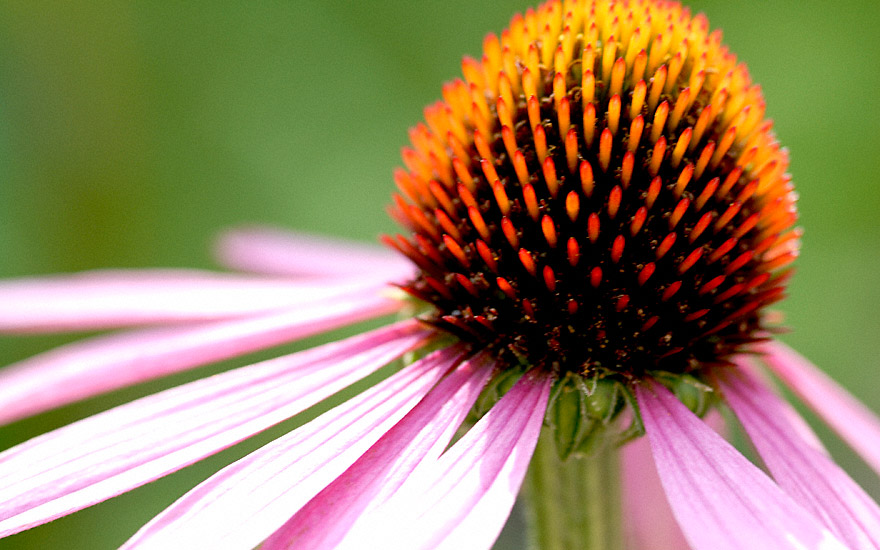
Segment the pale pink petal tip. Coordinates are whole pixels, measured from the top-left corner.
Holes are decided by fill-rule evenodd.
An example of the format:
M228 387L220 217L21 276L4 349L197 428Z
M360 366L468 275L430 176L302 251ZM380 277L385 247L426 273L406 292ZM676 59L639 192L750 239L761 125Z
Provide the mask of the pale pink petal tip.
M649 388L638 386L637 397L659 476L674 514L693 550L725 550L842 549L846 548L822 523L782 491L778 486L675 398L671 392L658 383Z
M775 374L791 389L871 466L876 472L880 474L880 418L828 376L794 350L782 343L774 341L763 345L758 349L765 354L763 359Z
M253 548L280 527L300 508L342 474L378 440L387 442L377 444L364 458L367 462L386 453L393 426L425 396L434 385L461 358L462 350L457 346L435 352L292 432L276 440L225 468L189 492L145 526L124 547L160 549L184 547L222 549ZM417 424L430 419L423 416L426 406L419 406L403 424ZM454 378L467 393L476 391L474 375L464 379L460 375ZM355 504L362 496L358 493L340 496ZM340 477L357 483L361 481L346 474Z
M203 379L129 403L40 436L0 454L0 536L6 536L62 516L125 492L202 459L295 415L425 342L430 333L412 320L369 333Z
M295 340L367 319L396 312L402 306L401 302L373 293L361 293L355 296L344 296L325 300L318 304L247 318L171 327L158 327L100 337L78 342L49 351L0 370L0 425L116 389Z
M803 428L793 425L791 407L767 388L747 368L739 371L721 371L719 381L725 400L736 414L775 480L790 495L816 517L822 519L835 535L854 549L880 549L880 508L828 455L816 449L814 436L803 437Z
M411 263L387 250L379 247L265 227L251 227L232 230L221 235L215 248L217 257L221 264L234 269L264 274L288 276L348 276L380 278L391 281L400 281L413 276L413 268Z
M424 462L384 504L361 517L337 549L361 549L366 540L375 547L392 550L488 550L498 536L509 514L523 480L540 432L552 380L548 376L526 375L469 431L434 463ZM269 539L275 544L266 548L283 548L289 541Z

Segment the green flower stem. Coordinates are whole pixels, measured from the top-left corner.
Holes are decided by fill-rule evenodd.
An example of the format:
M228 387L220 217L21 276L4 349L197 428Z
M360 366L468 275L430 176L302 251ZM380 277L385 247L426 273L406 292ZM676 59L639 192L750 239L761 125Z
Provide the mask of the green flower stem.
M530 549L535 550L622 550L624 546L621 522L621 506L618 449L610 445L585 457L573 455L564 461L560 459L552 435L545 430L538 443L527 477L525 492L526 515L530 532Z

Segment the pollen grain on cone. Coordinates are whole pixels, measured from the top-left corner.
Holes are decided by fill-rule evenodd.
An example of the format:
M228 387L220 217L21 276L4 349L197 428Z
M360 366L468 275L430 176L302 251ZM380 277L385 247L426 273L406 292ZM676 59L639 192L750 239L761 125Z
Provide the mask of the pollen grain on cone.
M419 266L419 275L401 288L434 307L424 320L461 337L553 371L638 377L648 371L686 372L721 361L762 334L762 307L779 299L797 250L795 195L787 172L788 157L771 130L761 92L703 15L694 16L677 2L651 0L622 2L596 1L552 1L513 18L509 29L485 39L482 58L463 60L463 77L443 87L443 100L425 109L425 121L410 132L412 146L404 150L392 213L406 228L405 235L384 239Z

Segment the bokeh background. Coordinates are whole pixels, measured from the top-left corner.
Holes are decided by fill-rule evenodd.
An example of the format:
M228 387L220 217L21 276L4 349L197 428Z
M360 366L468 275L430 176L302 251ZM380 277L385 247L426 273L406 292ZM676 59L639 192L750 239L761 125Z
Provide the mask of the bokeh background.
M191 3L97 1L85 3L11 2L0 4L0 277L108 267L211 266L210 241L221 228L255 222L367 241L394 227L384 213L407 129L420 119L422 106L438 98L441 83L458 75L462 54L478 55L485 32L502 30L512 13L531 5L523 0L384 1L301 0L254 3L219 1ZM792 332L782 337L819 364L874 409L880 409L880 216L880 39L880 3L869 0L783 0L765 1L693 0L690 6L705 13L761 84L780 139L791 149L791 169L800 192L804 247L788 300L781 305ZM283 431L289 424L158 482L70 517L0 542L0 548L115 548L153 515L218 468ZM113 394L0 429L0 449L92 413L191 378L261 357L251 357ZM70 339L56 336L0 339L0 360L4 365ZM873 495L880 495L877 477L820 427L834 454ZM521 548L515 529L499 542L498 548Z

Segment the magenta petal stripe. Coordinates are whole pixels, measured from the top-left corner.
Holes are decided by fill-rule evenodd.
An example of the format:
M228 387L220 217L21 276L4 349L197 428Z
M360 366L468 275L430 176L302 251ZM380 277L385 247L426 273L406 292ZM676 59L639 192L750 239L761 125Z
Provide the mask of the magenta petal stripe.
M762 345L760 349L765 355L763 359L775 374L790 388L873 468L875 472L880 473L880 419L871 411L833 380L806 359L784 344L775 341Z
M75 343L41 354L0 370L0 425L109 391L306 337L363 320L396 312L403 306L402 302L369 293L354 297L346 297L327 300L322 304L248 318L179 327L161 327L99 337Z
M336 546L363 511L376 506L394 494L420 462L437 460L472 407L493 369L494 361L483 354L460 365L458 369L438 384L415 409L396 425L350 468L313 499L267 541L263 548L290 547L299 550L329 550Z
M776 482L788 493L832 530L837 537L854 549L880 549L880 508L850 477L825 454L815 449L812 442L805 441L799 434L799 430L787 421L789 406L745 370L734 372L720 372L718 378L725 400L736 414Z
M404 369L372 388L283 437L278 439L225 468L189 492L144 527L126 544L124 548L173 548L252 549L288 520L290 516L342 473L412 408L461 357L461 350L458 346L438 351Z
M94 330L151 324L223 319L306 305L315 305L332 298L377 289L381 281L336 280L331 283L304 282L239 275L179 270L136 271L106 270L0 282L0 332L42 332Z
M413 276L414 268L411 263L386 249L345 241L265 227L252 227L233 230L221 235L215 248L218 259L222 265L233 269L271 275L292 276L344 276L368 274L381 280L405 280Z
M762 472L681 403L663 386L655 384L650 388L637 386L637 397L659 476L674 514L693 550L728 550L841 549L846 548L820 521L801 507Z
M292 416L370 373L424 342L430 333L413 321L409 321L338 342L220 374L137 400L40 436L0 454L0 536L9 535L105 500L202 459Z
M424 462L387 502L361 518L338 549L362 549L366 540L374 547L389 550L488 550L498 536L510 512L523 480L542 425L552 380L548 375L527 374L470 430L433 464ZM282 547L267 543L266 550Z

